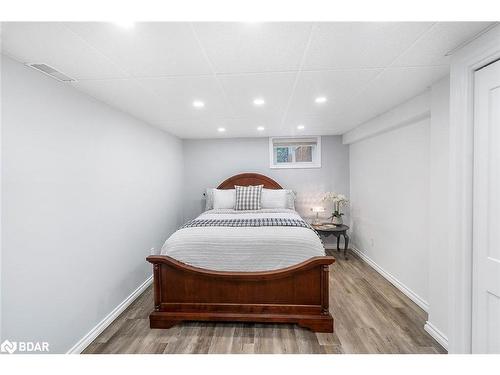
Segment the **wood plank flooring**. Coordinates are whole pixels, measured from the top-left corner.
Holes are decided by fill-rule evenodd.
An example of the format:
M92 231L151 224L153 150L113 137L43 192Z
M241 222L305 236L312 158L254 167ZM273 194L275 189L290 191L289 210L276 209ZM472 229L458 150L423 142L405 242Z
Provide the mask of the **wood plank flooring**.
M325 353L329 354L352 353L447 353L423 328L426 320L426 313L352 252L349 252L349 260L344 260L342 256L337 256L337 262L330 267L330 309L335 321L335 333L315 333L294 325L230 323L200 323L194 322L184 323L167 330L157 329L150 329L148 316L153 308L152 286L130 305L83 353L267 353ZM326 250L333 255L338 255L336 251Z

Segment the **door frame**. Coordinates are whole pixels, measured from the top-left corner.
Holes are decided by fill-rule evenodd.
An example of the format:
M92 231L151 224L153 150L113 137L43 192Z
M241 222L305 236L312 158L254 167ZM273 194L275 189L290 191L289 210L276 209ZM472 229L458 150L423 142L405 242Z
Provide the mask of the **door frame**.
M450 302L448 313L450 320L449 331L449 353L471 353L472 335L472 275L473 233L472 219L473 215L473 154L474 114L473 110L474 90L474 72L500 58L500 27L498 25L460 50L452 57L450 71L450 145L449 156L450 161L449 188L449 211L448 224L450 273L449 280Z

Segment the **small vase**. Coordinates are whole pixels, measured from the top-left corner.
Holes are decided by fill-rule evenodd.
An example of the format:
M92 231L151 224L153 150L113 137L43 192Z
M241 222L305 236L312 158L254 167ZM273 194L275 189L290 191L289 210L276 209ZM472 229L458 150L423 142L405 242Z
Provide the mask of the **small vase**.
M343 216L333 216L332 219L332 223L335 225L341 225L343 224L342 217Z

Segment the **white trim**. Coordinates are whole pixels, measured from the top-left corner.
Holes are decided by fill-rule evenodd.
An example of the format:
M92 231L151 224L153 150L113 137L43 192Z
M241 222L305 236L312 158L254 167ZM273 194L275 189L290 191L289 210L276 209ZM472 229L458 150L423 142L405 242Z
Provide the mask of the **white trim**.
M79 354L89 345L94 341L96 337L104 331L125 309L147 289L152 282L153 277L152 275L146 279L146 280L112 311L100 322L93 328L75 344L72 348L68 350L66 354Z
M450 70L450 125L450 147L449 154L450 164L449 187L449 244L448 251L451 266L449 280L450 301L449 314L450 321L449 348L449 353L471 353L472 313L472 228L473 206L472 202L473 194L473 107L474 71L500 58L500 27L497 26L456 53L452 58Z
M424 330L430 335L442 346L447 350L448 350L448 338L438 329L430 322L426 320L426 324L424 326Z
M368 256L351 244L350 249L355 253L376 271L380 274L398 289L415 303L427 313L429 309L429 303L417 294L391 274L384 269Z
M350 144L405 126L409 125L430 117L430 102L431 100L430 89L422 93L386 112L361 124L355 128L343 134L342 139L343 144Z

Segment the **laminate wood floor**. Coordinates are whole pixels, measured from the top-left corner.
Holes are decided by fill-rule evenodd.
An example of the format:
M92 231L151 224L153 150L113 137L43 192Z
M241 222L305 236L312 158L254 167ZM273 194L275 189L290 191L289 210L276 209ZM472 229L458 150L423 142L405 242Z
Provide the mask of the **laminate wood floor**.
M148 316L153 308L152 286L135 301L100 335L87 348L83 353L301 353L447 353L431 336L423 330L427 314L356 255L350 252L348 261L341 256L337 256L337 262L330 267L330 309L335 321L335 333L315 333L294 325L280 324L217 323L191 322L180 324L170 329L150 329ZM337 255L336 251L326 250L332 255Z

